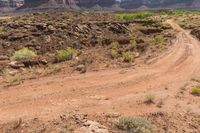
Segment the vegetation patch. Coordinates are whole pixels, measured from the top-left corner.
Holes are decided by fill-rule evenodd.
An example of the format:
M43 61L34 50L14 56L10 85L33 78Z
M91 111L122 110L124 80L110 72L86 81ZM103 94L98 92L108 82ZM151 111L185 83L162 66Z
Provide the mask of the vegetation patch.
M116 126L118 129L125 130L132 133L153 133L153 128L150 122L147 120L143 118L137 117L123 117L119 118L119 120L117 124L116 122Z
M112 42L111 45L111 57L114 59L118 57L119 53L119 43L117 42Z
M75 54L75 50L73 48L69 47L65 50L63 50L57 51L56 57L57 61L62 62L60 61L64 61L71 60L74 56Z
M200 88L192 88L191 93L191 94L195 95L200 96Z
M123 52L122 55L124 61L127 62L131 62L133 60L134 56L132 52Z
M11 58L13 60L18 61L26 59L31 59L37 56L37 54L33 51L27 48L23 48L15 52Z
M155 36L155 41L158 43L163 43L164 41L164 36L161 34Z
M122 20L128 20L129 21L137 19L146 19L147 18L155 15L155 13L151 12L134 12L132 13L121 13L115 14L116 17Z

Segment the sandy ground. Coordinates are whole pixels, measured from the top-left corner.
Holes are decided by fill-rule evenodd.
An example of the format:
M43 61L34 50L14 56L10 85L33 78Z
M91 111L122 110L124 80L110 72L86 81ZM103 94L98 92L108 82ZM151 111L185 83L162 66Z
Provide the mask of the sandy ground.
M45 120L52 119L60 114L74 111L85 112L91 114L107 112L115 112L128 115L140 115L152 112L160 111L171 112L179 112L188 111L200 113L199 102L199 97L195 97L188 92L179 98L177 95L181 87L188 83L192 78L200 76L198 74L200 71L200 47L199 42L186 31L181 28L173 21L169 20L168 22L175 30L179 31L177 35L177 39L172 48L159 57L151 61L148 65L144 65L136 68L108 70L104 70L96 72L89 72L82 74L65 75L61 73L47 77L42 77L38 79L28 80L21 85L5 88L0 84L0 123L4 123L22 118L25 119L39 118ZM161 99L165 102L162 108L156 107L156 104L152 105L148 105L144 104L145 96L150 94L155 96L155 104Z

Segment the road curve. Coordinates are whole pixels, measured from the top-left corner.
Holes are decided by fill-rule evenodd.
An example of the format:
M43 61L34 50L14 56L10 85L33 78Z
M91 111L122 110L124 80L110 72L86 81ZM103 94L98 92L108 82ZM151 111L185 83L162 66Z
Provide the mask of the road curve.
M29 119L37 117L46 120L51 119L63 113L78 111L90 113L105 112L117 112L125 114L134 115L142 114L159 110L154 107L148 107L141 102L146 94L152 94L156 95L156 98L164 98L168 99L168 103L173 103L168 105L164 109L165 111L169 110L173 110L174 96L178 89L200 72L200 49L199 42L186 31L181 28L174 21L170 20L168 22L173 28L173 29L178 31L176 42L171 49L162 56L157 58L148 65L136 68L137 69L127 69L107 70L96 72L89 72L85 74L75 74L71 76L67 76L61 73L47 77L26 81L22 84L18 86L14 86L7 89L0 89L0 124L21 118L25 119Z

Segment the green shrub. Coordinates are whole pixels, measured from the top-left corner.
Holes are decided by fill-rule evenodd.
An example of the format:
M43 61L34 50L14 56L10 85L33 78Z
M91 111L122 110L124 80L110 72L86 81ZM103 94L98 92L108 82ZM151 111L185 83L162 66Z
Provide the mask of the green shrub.
M132 53L130 52L123 52L122 55L124 61L127 62L131 62L132 61L134 57Z
M136 50L137 48L137 42L135 40L131 40L130 42L130 46L131 50Z
M114 49L112 49L111 52L111 56L113 59L117 58L118 54L118 51Z
M116 125L118 129L125 130L131 133L153 133L153 129L151 123L147 120L143 118L137 117L121 117Z
M25 48L23 48L15 52L11 58L13 60L19 61L20 60L27 59L31 59L37 56L35 52L30 50L31 49Z
M192 88L191 93L194 95L200 96L200 88Z
M164 39L164 36L161 34L155 36L155 41L158 43L163 43Z
M111 49L118 50L119 48L119 44L116 40L115 42L112 42L111 45Z
M65 50L63 50L57 51L56 57L58 61L62 61L71 60L75 54L74 48L73 50L71 47L69 47Z

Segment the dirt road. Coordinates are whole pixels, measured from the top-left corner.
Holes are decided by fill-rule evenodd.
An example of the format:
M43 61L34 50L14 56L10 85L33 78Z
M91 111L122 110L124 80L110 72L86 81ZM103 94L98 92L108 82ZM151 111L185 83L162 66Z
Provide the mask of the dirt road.
M126 69L108 70L93 72L89 72L85 74L75 74L68 76L61 73L47 77L43 77L38 79L29 80L18 86L10 87L6 89L0 89L0 123L3 123L21 118L26 119L37 117L46 120L51 119L64 113L75 111L85 112L93 114L100 112L116 112L131 115L139 115L160 110L167 111L187 110L189 107L191 111L200 112L200 110L197 103L193 103L188 106L188 101L194 100L192 95L186 94L184 99L177 99L175 95L177 94L180 88L192 78L200 75L196 75L200 72L200 47L199 42L186 31L181 28L174 22L170 20L168 22L175 30L179 31L176 42L171 49L159 57L153 60L146 65L135 68ZM155 102L156 102L163 98L165 103L163 108L159 109L154 105L150 106L143 103L145 96L150 94L155 96ZM174 108L178 104L180 108Z

